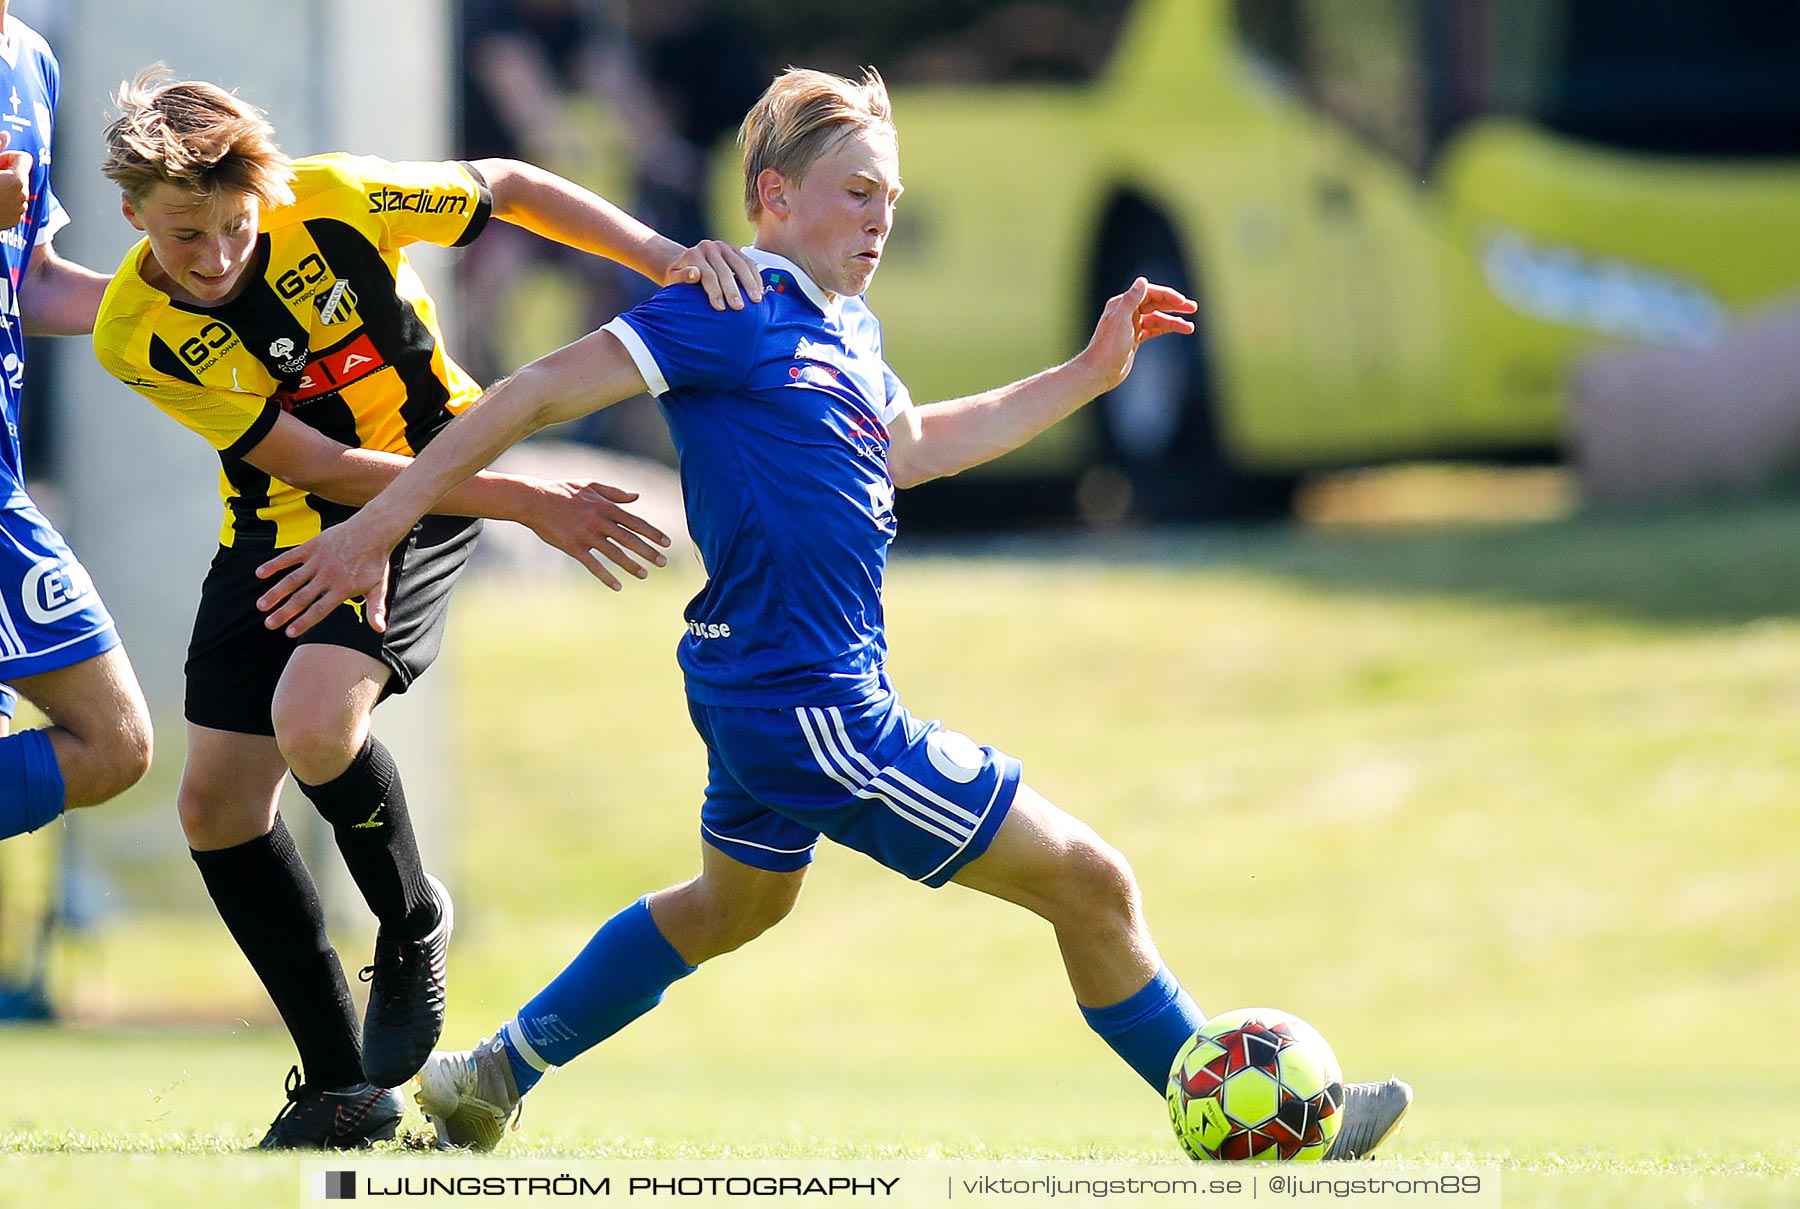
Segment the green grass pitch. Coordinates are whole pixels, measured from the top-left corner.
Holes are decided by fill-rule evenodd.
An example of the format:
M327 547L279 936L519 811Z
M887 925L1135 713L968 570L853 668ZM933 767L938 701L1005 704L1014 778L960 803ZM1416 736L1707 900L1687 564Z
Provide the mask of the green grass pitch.
M1033 785L1093 823L1134 860L1162 952L1207 1010L1269 1004L1302 1014L1331 1038L1349 1077L1407 1076L1419 1093L1413 1119L1382 1162L1497 1165L1508 1206L1787 1205L1800 1202L1799 884L1800 504L1763 503L1677 515L1530 525L1117 537L899 555L889 574L895 675L911 708L1021 756ZM1168 1162L1176 1154L1160 1104L1080 1025L1044 925L1001 903L905 885L852 852L825 850L794 915L767 937L673 988L662 1008L534 1092L507 1152L517 1156L1034 1157ZM694 870L702 753L686 722L671 651L698 571L687 566L613 596L588 583L474 584L463 592L451 661L460 804L451 879L460 900L448 1041L466 1045L509 1015L620 905ZM59 954L58 988L89 1022L55 1030L0 1028L0 1205L290 1203L297 1160L242 1154L276 1110L290 1051L215 920L137 917ZM118 808L121 826L169 811L166 778ZM348 934L346 965L359 965L368 935Z

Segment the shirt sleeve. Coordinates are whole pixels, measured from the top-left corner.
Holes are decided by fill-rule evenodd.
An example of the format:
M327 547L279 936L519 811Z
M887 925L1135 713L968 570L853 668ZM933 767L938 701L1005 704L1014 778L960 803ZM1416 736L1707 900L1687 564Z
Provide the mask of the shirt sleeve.
M883 372L885 391L884 405L881 412L881 420L889 425L911 406L912 402L909 390L901 380L884 361Z
M730 393L749 377L764 324L762 306L747 306L742 310L713 311L699 285L681 284L664 288L645 302L604 325L627 349L652 395L660 396L672 390L701 389Z
M209 443L215 450L228 457L241 456L261 441L274 426L281 410L275 400L251 393L216 389L189 382L151 367L134 365L96 344L97 357L107 371ZM152 361L156 359L156 348L152 347Z
M42 191L43 217L37 231L34 242L34 247L41 247L52 242L56 234L69 224L70 218L50 187L48 175L46 174Z
M492 195L487 183L472 165L453 161L387 161L370 157L357 159L351 179L362 192L368 218L380 227L383 243L397 247L420 241L449 247L463 247L478 236L492 214Z
M38 204L40 216L33 247L40 247L51 242L55 235L70 222L70 217L53 191L51 170L53 129L60 96L60 64L46 46L44 66L47 108L40 118L40 132L44 153L39 164L34 166L33 176L38 180Z

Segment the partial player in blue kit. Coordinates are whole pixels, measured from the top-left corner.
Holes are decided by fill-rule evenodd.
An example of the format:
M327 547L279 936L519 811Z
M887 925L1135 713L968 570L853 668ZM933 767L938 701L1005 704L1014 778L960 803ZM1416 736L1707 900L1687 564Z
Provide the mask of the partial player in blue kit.
M0 710L10 719L15 689L50 719L50 726L0 737L0 840L37 829L71 808L98 804L125 790L145 773L151 757L151 726L145 702L114 625L86 570L26 492L18 435L27 334L71 335L90 332L108 279L56 255L51 240L69 220L51 188L52 133L60 83L59 65L47 42L0 2L0 253L0 408L7 429L0 437L0 681Z
M1023 906L1052 924L1072 990L1087 1024L1161 1097L1174 1056L1205 1018L1155 950L1130 866L1116 849L1022 781L1017 760L910 714L889 682L882 594L896 489L964 470L1005 453L1124 380L1143 340L1192 332L1190 299L1141 279L1107 303L1086 349L1066 364L977 396L917 407L883 358L880 326L861 298L883 255L902 184L885 86L873 72L860 83L798 69L779 76L743 123L745 200L765 289L760 305L729 315L709 314L692 290L670 289L494 388L352 520L264 565L261 574L287 573L261 600L272 625L302 631L347 597L366 594L372 619L385 616L387 553L439 496L531 431L649 390L660 399L679 454L688 521L708 573L678 648L693 722L709 753L699 876L642 898L607 921L580 954L491 1038L469 1051L433 1055L420 1074L420 1100L444 1144L492 1148L522 1098L548 1069L565 1064L656 1005L669 985L778 923L795 904L821 834L929 886L957 883ZM1411 1097L1404 1083L1352 1085L1337 1156L1366 1155L1398 1126Z

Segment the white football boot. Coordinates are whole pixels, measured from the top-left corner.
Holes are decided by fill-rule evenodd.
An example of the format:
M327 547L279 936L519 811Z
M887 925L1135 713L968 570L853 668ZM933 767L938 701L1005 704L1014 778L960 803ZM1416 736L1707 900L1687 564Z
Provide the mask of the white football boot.
M1349 1083L1345 1085L1344 1120L1325 1158L1329 1160L1353 1160L1366 1158L1400 1129L1413 1100L1412 1087L1399 1079L1390 1079L1384 1082Z
M418 1075L418 1089L414 1098L435 1129L438 1149L458 1147L490 1152L500 1143L509 1122L515 1122L522 1100L499 1032L467 1051L437 1051L430 1054Z

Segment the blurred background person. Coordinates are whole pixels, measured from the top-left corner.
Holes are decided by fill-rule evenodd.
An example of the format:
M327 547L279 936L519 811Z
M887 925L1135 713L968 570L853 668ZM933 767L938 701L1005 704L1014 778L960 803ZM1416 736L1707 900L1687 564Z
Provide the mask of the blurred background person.
M611 32L600 60L598 82L605 100L629 132L634 212L678 240L687 232L696 240L714 234L725 216L712 213L708 202L712 153L721 139L735 134L739 121L767 85L770 70L749 28L740 21L697 0L613 0ZM656 287L645 279L637 293L646 298Z
M669 231L717 233L723 217L709 212L711 154L766 84L767 72L751 31L743 22L695 0L467 0L462 7L463 154L471 158L507 156L543 163L584 184L630 196L632 208ZM470 368L479 381L491 382L527 360L596 328L658 287L635 274L519 231L470 252L462 262L463 286L471 302L464 328ZM673 461L666 435L647 398L573 424L565 436ZM523 330L546 331L545 313L557 320L555 336L530 344L516 339L520 316L532 317Z
M581 167L583 135L579 101L596 90L604 25L591 0L465 0L460 9L463 62L461 77L461 154L466 159L506 158L538 163L589 186L594 183ZM508 314L513 294L529 271L547 266L570 283L566 301L579 313L568 316L570 329L585 332L597 327L622 309L616 278L607 262L516 227L504 227L470 248L458 265L465 298L462 351L466 367L483 384L503 376L528 357L507 352Z

